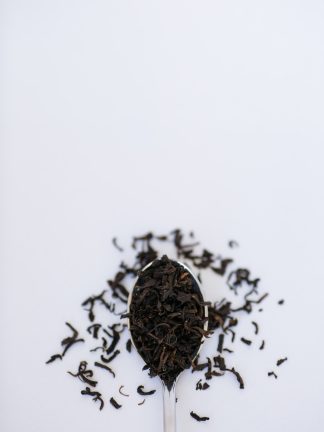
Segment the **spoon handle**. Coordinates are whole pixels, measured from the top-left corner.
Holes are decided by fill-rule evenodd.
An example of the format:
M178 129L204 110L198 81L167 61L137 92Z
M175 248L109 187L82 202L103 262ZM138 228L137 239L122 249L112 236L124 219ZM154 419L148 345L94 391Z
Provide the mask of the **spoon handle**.
M164 413L163 417L164 421L164 432L176 432L176 394L175 390L176 386L176 382L174 382L170 391L163 382L162 384L163 388L163 403Z

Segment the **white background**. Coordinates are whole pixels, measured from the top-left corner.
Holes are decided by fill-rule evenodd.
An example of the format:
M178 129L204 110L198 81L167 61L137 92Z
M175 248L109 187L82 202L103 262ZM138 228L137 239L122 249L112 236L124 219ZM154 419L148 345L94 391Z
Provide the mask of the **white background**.
M43 365L45 360L58 349L59 342L67 333L63 321L69 320L81 329L87 322L79 304L88 296L105 288L105 280L113 274L120 258L109 242L116 234L125 245L131 235L153 229L161 234L177 226L195 230L204 245L217 252L228 254L227 241L234 237L241 245L233 252L239 264L250 266L262 279L262 288L271 293L265 312L256 316L268 345L264 351L238 344L234 362L246 380L246 390L241 391L232 376L216 380L207 392L194 392L196 378L185 372L178 386L178 431L238 431L318 432L324 429L323 317L324 287L323 265L324 47L324 4L321 0L145 1L1 0L1 285L0 428L2 432L135 431L162 431L161 396L159 391L138 408L135 387L143 382L158 388L158 381L149 381L138 371L142 362L134 355L119 360L120 378L115 382L106 376L106 395L114 395L125 405L118 412L109 406L100 413L95 404L80 395L82 384L67 375L66 370L74 367L81 354L76 347L64 364ZM265 375L282 355L289 355L288 363L280 367L278 381ZM198 424L188 416L191 409L211 417L210 423ZM115 388L122 383L134 397L121 400ZM250 316L243 323L244 336L251 336ZM220 299L216 286L206 287L212 298ZM281 297L287 300L283 307L276 305Z

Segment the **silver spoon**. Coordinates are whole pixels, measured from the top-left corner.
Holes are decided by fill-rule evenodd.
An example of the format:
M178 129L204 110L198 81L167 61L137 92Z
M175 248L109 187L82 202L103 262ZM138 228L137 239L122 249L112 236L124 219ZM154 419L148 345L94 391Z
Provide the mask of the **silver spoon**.
M176 432L176 384L178 380L180 373L174 381L171 387L168 388L165 383L161 380L163 391L163 412L164 432ZM201 297L203 300L200 284L198 280L189 268L184 264L178 261L176 263L183 267L190 275L196 284L196 289L198 290ZM129 296L128 300L127 309L128 314L130 310L130 306L132 302L132 292ZM198 351L192 360L193 362L198 355L205 337L203 335ZM132 344L136 348L132 335L130 327L130 321L128 318L128 327L130 332ZM208 318L208 307L204 305L204 317ZM142 272L151 266L154 261L152 261L144 267L141 271ZM207 318L204 326L204 330L207 331L208 329L208 320ZM137 280L135 281L134 287L136 286ZM146 360L142 357L144 361Z

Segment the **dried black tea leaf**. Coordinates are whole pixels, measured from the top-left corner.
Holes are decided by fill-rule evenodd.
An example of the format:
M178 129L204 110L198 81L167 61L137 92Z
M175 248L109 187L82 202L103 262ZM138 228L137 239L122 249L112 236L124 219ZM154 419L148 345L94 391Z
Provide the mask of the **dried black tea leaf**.
M84 342L84 339L80 338L78 338L79 333L78 332L70 323L66 322L65 324L67 325L72 332L72 335L63 339L60 344L64 347L62 354L56 354L51 356L50 359L46 361L46 364L49 364L53 362L58 359L62 360L62 359L68 350L75 344L80 342Z
M279 306L280 305L283 305L284 303L284 299L282 299L278 301Z
M209 419L209 417L202 417L192 411L190 413L191 417L192 417L199 422L204 421L208 421Z
M118 403L117 402L112 396L110 399L110 401L111 405L115 407L114 408L119 409L123 406Z
M110 367L99 362L95 362L94 364L95 366L106 370L112 374L115 379L115 373Z
M196 386L196 390L205 390L209 388L211 386L206 382L202 383L202 379L201 379L197 382Z
M242 336L240 340L247 345L251 345L252 343L252 341L243 337Z
M100 346L98 346L90 350L90 352L95 352L99 350L104 351L102 352L106 351L108 343L106 338L102 337L101 339L102 341L102 345Z
M61 344L64 348L62 354L62 358L70 348L75 344L80 342L84 342L84 339L82 338L78 338L79 333L78 332L70 323L66 322L65 324L69 327L72 332L72 336L66 338L61 341Z
M236 334L232 329L229 328L225 330L228 331L232 334L231 340L232 344L235 340Z
M143 396L151 395L155 393L156 391L157 390L146 391L145 392L144 387L145 386L141 385L137 387L137 393Z
M118 332L113 326L109 329L112 330L113 334L112 335L112 341L108 348L106 350L106 355L112 354L115 349L120 339L120 332Z
M217 351L220 353L222 353L223 349L224 338L224 334L222 332L219 336Z
M101 393L100 393L96 391L91 391L89 387L86 387L86 389L81 391L81 394L84 395L92 396L94 402L98 401L100 402L100 406L99 409L102 410L104 406L104 402L101 396L102 396Z
M107 281L108 284L112 292L112 296L117 299L118 299L124 303L127 303L129 293L123 282L127 274L127 272L123 271L118 271L115 276L115 278Z
M93 338L98 339L98 333L101 327L101 324L94 324L90 325L87 329L87 332L93 336Z
M259 348L259 350L263 350L265 345L265 341L263 340Z
M228 246L231 248L239 247L238 241L237 243L235 240L231 240L228 242Z
M246 295L244 296L245 300L245 303L241 307L233 309L230 311L235 312L244 311L248 313L251 313L253 308L253 304L258 304L262 302L268 295L268 293L266 293L259 298L260 299L253 300L246 298L252 293L251 291ZM256 292L254 289L253 290L253 292Z
M139 406L144 404L146 399L142 399L144 400L140 402L136 405L140 405Z
M93 375L93 371L89 369L87 369L87 362L85 361L81 361L79 365L78 371L77 373L73 373L69 371L68 372L71 376L79 378L81 381L89 385L94 387L97 385L97 381L90 379Z
M112 244L116 247L115 248L121 252L122 252L125 250L119 246L117 242L117 238L115 236L112 240Z
M222 259L220 262L219 267L216 268L216 267L211 266L211 269L216 273L221 276L224 276L228 267L233 261L232 259Z
M128 339L126 345L126 350L130 353L132 348L132 344L131 339Z
M238 293L237 288L242 287L244 283L248 285L253 287L253 289L248 293L250 294L257 291L256 290L256 289L260 280L259 278L254 279L250 279L250 270L243 268L239 268L236 270L231 272L228 277L227 282L227 284L231 290L233 290L236 295Z
M56 355L52 355L49 360L46 361L46 365L47 364L51 363L58 359L62 360L62 355L58 354L54 354Z
M255 330L255 335L257 335L259 331L259 327L257 323L254 321L252 321L252 325L254 326Z
M234 374L236 378L239 383L240 387L240 389L244 389L244 383L242 378L240 374L236 371L234 367L230 368L232 369L225 369L228 371Z
M95 295L88 298L82 303L82 305L87 312L88 310L88 318L92 323L95 319L94 309L96 304L99 304L103 306L109 311L113 313L115 310L115 304L113 303L109 303L105 300L104 296L107 290L103 290L99 295Z
M274 376L275 379L277 379L277 376L275 372L271 371L272 372L268 372L268 376L271 377L269 376Z
M124 396L129 397L129 394L123 393L122 389L124 388L124 385L121 385L119 389L119 393Z
M104 357L104 355L101 355L101 360L105 363L109 363L115 359L118 354L119 356L120 352L121 351L117 350L108 358Z
M278 359L276 365L279 366L288 360L288 358L286 357L284 358Z
M209 364L208 362L202 363L199 364L199 355L197 355L193 361L191 365L192 369L191 371L192 373L194 372L201 371L207 368L208 368Z
M213 358L214 362L214 367L218 368L222 371L225 371L226 369L225 358L220 355L218 355Z

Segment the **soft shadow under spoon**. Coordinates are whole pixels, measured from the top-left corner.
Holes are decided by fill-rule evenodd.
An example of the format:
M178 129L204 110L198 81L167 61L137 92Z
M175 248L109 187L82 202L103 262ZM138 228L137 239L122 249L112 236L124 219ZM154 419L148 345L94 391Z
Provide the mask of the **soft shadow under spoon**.
M195 276L186 265L178 261L172 261L165 256L159 260L155 260L151 262L142 269L135 283L134 288L129 296L127 310L128 322L132 343L145 362L152 370L148 356L148 351L143 350L142 337L138 337L138 328L135 316L138 308L142 308L142 304L145 311L149 313L149 309L150 305L145 303L145 293L153 294L149 289L154 290L154 296L158 292L159 300L158 298L159 305L164 311L163 297L173 295L163 288L162 296L159 290L161 283L157 281L158 287L153 285L152 275L157 274L163 280L176 280L176 276L180 276L173 287L175 294L177 289L181 290L177 284L186 280L190 286L192 299L186 303L186 297L184 297L183 310L179 309L179 301L177 308L178 320L181 322L175 326L187 326L185 314L189 307L191 302L194 310L196 307L200 315L198 320L201 324L200 331L201 337L193 336L194 341L191 349L190 362L191 364L199 353L203 341L208 330L208 308L204 301L199 282ZM191 365L187 365L183 367L177 365L174 372L170 375L167 370L161 373L155 372L161 379L163 389L164 423L164 432L176 432L176 383L181 372ZM170 322L165 320L165 315L158 326L170 326ZM164 335L163 340L171 340L167 331ZM141 330L144 339L148 333ZM172 268L176 269L174 278L172 272ZM177 350L177 342L173 349ZM189 362L187 356L185 361ZM155 314L154 319L158 319ZM181 320L180 315L182 316L183 322ZM168 346L167 342L164 343Z

